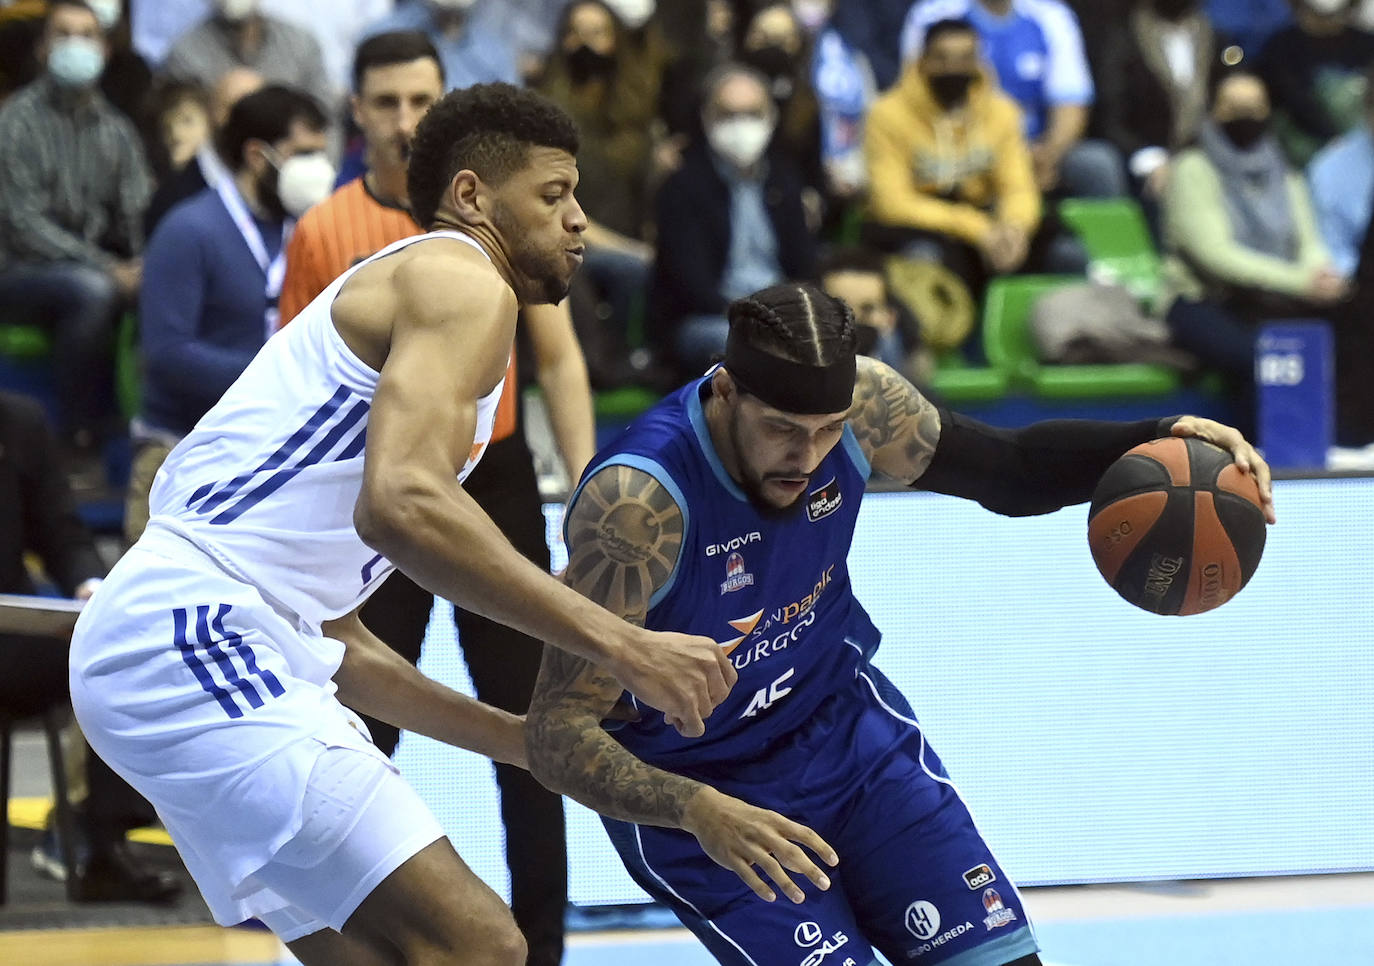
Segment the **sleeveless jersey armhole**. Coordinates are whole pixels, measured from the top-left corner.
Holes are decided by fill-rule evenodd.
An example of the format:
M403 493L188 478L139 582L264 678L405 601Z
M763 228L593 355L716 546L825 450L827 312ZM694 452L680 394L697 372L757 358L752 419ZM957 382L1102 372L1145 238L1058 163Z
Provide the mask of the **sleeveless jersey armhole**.
M608 466L621 465L644 472L664 487L678 508L683 518L683 538L679 545L677 554L667 578L661 586L655 590L650 599L649 610L658 605L668 594L676 583L683 554L687 545L691 522L690 512L685 498L680 488L663 466L656 461L634 454L617 454L595 465L587 471L568 501L568 512L564 513L563 532L565 546L567 542L567 522L573 508L587 483L597 473Z
M865 480L869 479L873 473L870 461L865 455L859 442L850 424L846 421L842 435L842 444L846 452L860 474Z

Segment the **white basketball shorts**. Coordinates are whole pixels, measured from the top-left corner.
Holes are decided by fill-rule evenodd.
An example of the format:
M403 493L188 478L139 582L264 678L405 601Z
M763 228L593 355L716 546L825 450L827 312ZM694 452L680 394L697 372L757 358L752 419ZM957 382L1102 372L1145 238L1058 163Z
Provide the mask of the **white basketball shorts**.
M435 817L374 745L361 722L337 701L332 680L344 647L270 603L256 587L229 574L204 553L170 531L154 527L119 561L77 622L71 649L71 695L78 720L93 749L154 805L218 923L227 925L258 916L289 941L326 925L338 930L371 890L406 860L444 834Z

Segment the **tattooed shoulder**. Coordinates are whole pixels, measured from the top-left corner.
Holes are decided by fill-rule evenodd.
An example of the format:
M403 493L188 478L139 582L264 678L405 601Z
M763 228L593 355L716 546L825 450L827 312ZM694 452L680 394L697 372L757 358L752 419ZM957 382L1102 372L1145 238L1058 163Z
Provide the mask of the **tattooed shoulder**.
M567 527L569 560L565 581L591 599L621 616L632 618L644 615L653 592L665 583L675 568L684 533L684 515L666 488L645 471L622 465L609 465L591 476L568 511Z
M846 418L875 471L908 484L918 478L928 466L939 438L940 425L938 411L911 383L889 366L867 357L860 357L853 404Z

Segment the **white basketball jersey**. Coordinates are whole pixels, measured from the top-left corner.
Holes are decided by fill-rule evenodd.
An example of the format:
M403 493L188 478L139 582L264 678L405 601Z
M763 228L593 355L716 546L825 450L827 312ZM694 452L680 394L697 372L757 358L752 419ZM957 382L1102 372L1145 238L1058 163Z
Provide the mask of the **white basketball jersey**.
M157 475L150 496L150 528L171 528L207 552L234 575L310 624L341 616L359 605L394 567L360 539L352 519L361 487L368 416L379 374L353 355L332 323L331 306L339 290L359 267L407 247L437 237L455 238L483 251L476 241L461 233L440 231L398 241L349 269L322 292L288 326L270 338L245 371L172 452ZM476 465L489 440L504 381L478 402L474 446L458 477L461 482Z

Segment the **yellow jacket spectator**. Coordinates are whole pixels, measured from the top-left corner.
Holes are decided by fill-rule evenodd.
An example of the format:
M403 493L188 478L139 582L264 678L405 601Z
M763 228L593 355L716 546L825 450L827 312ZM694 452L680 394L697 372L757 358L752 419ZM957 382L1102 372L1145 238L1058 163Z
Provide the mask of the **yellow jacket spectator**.
M923 49L895 86L874 102L865 129L865 149L870 177L869 221L864 236L867 244L921 263L933 262L959 276L975 299L990 277L1024 270L1072 274L1086 268L1086 256L1079 242L1050 219L1042 220L1042 200L1019 106L1002 91L981 58L978 33L968 21L951 19L936 21L926 30Z
M871 216L881 224L947 234L980 248L999 223L1015 227L1028 238L1040 223L1041 203L1017 105L998 89L980 66L967 72L931 70L929 49L944 46L945 33L928 40L928 53L908 68L896 86L878 98L871 110L866 131L866 149L871 181Z

